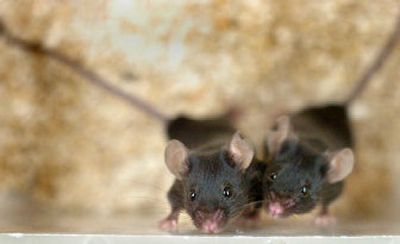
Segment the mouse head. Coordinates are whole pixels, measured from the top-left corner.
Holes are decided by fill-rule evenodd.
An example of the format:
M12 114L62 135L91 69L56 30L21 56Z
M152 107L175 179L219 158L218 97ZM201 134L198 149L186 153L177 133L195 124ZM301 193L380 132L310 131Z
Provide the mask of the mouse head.
M333 184L344 180L352 171L354 162L354 158L352 150L347 148L334 152L320 152L299 140L291 129L289 118L285 116L278 119L276 129L269 134L267 144L270 157L269 160L270 165L266 171L264 177L263 186L266 209L272 217L276 218L289 216L293 214L300 214L309 212L315 207L319 199L319 194L322 186L326 184Z
M204 151L190 151L184 144L177 140L170 141L165 152L165 158L166 164L171 173L173 173L177 179L182 181L183 187L183 193L185 209L192 219L197 228L206 233L216 233L222 231L229 221L240 213L248 202L247 184L244 178L244 173L252 161L254 154L254 150L251 144L248 142L237 132L233 136L227 146L217 148Z

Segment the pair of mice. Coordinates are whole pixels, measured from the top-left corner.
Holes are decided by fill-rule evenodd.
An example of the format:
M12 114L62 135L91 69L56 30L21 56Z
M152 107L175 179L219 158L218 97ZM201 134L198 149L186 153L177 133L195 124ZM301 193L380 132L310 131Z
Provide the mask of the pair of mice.
M354 164L353 143L347 109L353 100L358 96L372 76L377 72L394 48L400 33L400 17L395 30L377 58L362 77L349 97L343 103L310 108L278 118L275 127L268 133L265 143L265 157L261 160L254 158L255 152L253 144L239 133L228 116L207 120L198 120L185 117L168 118L164 113L138 98L123 91L95 73L54 49L48 48L39 43L28 41L15 36L0 22L0 34L9 44L24 50L46 56L76 72L92 84L126 101L159 121L165 126L169 140L165 152L165 165L176 178L168 193L168 197L171 207L171 213L160 224L161 229L176 230L179 212L186 210L198 229L206 233L219 233L234 220L240 217L253 219L257 217L261 203L272 217L285 217L295 214L308 213L318 205L323 206L317 222L324 224L331 222L328 213L328 207L341 193L344 179L351 173Z
M321 210L315 221L318 225L334 224L335 220L329 213L329 206L341 195L344 185L344 181L354 169L353 138L348 110L353 101L358 97L376 72L381 68L396 45L400 35L400 16L392 34L371 65L356 83L355 87L343 102L306 108L300 111L281 116L277 119L274 127L268 132L264 145L264 157L261 161L254 158L254 147L238 133L232 123L225 118L207 121L195 120L184 118L169 121L167 125L168 138L175 139L168 143L165 152L165 162L169 170L175 175L176 179L167 196L172 209L170 214L160 222L160 227L165 230L176 230L179 212L184 209L189 215L198 229L205 233L218 233L239 216L252 219L257 218L261 202L267 212L274 218L279 218L308 213L320 204Z
M159 223L160 229L168 231L176 231L180 212L185 210L192 220L197 229L204 233L210 234L222 232L230 223L241 218L245 220L257 220L262 205L273 218L287 217L293 214L309 213L318 204L322 204L322 210L317 222L324 225L331 223L332 219L328 214L328 205L339 196L343 187L343 180L351 173L354 163L354 157L351 149L346 146L352 141L349 133L343 133L335 140L330 141L337 143L335 148L323 140L328 137L317 132L316 137L308 138L313 133L307 132L305 137L300 136L299 129L305 129L297 124L309 125L316 132L318 120L322 118L324 109L310 116L308 110L288 116L283 116L278 119L275 127L268 133L265 145L265 157L261 160L256 159L253 144L241 135L226 116L212 119L196 120L185 117L180 117L170 122L167 127L167 136L171 139L165 148L165 162L169 171L176 177L167 195L171 208L169 215ZM327 114L333 117L338 116L332 111ZM340 131L339 126L334 123L330 123L336 126L335 130ZM344 122L337 117L337 124ZM323 129L330 130L323 122ZM303 122L305 118L311 120Z

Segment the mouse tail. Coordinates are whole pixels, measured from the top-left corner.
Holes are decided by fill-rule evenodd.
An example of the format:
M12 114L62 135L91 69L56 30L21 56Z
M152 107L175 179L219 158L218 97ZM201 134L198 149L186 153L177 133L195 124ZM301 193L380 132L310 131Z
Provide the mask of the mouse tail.
M355 83L356 85L345 100L343 105L348 105L352 103L362 92L366 87L369 82L373 77L382 67L387 60L397 44L400 37L400 8L395 25L391 35L389 37L373 61L365 71Z
M78 74L87 81L91 83L91 84L108 92L114 96L119 98L138 109L144 112L151 117L165 124L169 121L168 116L138 97L131 94L121 89L104 78L95 72L83 66L79 62L56 50L45 47L42 43L30 41L14 36L5 26L2 20L0 20L0 37L3 37L8 44L32 53L43 55L57 62L66 66L71 70Z

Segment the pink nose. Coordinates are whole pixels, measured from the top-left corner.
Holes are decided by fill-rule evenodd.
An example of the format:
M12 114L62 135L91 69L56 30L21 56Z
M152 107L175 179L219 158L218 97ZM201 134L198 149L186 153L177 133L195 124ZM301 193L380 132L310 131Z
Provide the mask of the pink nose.
M200 224L202 232L211 234L212 233L216 233L221 231L222 222L223 216L223 212L222 210L218 210L213 213L209 213L199 212L197 213L198 221L199 219L201 224Z
M218 223L216 221L209 220L205 221L202 225L202 231L205 233L217 233L218 231Z
M269 203L268 207L268 211L270 215L274 218L279 218L280 216L284 211L284 209L282 205L278 202L273 202Z

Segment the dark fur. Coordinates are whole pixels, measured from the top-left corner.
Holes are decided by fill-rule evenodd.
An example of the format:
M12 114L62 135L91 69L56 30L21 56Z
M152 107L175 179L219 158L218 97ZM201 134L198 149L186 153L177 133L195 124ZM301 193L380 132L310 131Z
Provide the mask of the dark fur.
M267 202L271 200L271 191L275 194L278 199L292 199L295 203L295 205L287 209L282 217L288 216L292 214L300 214L309 212L315 208L318 204L322 204L322 213L326 212L329 204L337 198L341 193L344 185L343 181L333 184L329 184L325 178L326 174L329 169L328 159L324 153L327 150L334 150L353 146L353 142L349 120L346 106L338 105L329 105L318 107L312 107L296 113L290 116L292 126L294 131L298 138L297 140L287 140L283 145L279 153L273 157L268 156L268 148L265 144L265 155L270 159L268 168L265 173L263 186L264 188L264 196ZM301 187L307 186L309 193L305 195L301 193ZM276 173L277 177L274 181L270 177L272 173Z
M223 224L225 224L231 219L239 215L244 210L243 206L250 202L250 182L246 180L246 175L242 173L239 169L235 168L226 152L217 149L205 154L192 155L189 160L189 173L182 181L176 180L168 194L168 198L173 209L179 211L185 209L189 215L193 220L196 227L201 228L201 218L197 216L199 212L211 213L220 208L223 212ZM223 194L223 190L228 185L232 191L232 197L226 198ZM196 198L192 201L190 198L190 193L193 189L196 194Z
M400 14L397 18L393 31L376 57L371 64L360 77L355 86L343 102L336 104L330 104L323 106L307 108L297 113L292 114L290 118L295 131L299 137L299 143L287 142L287 147L291 150L282 150L276 155L268 155L268 148L264 151L265 158L272 159L271 166L266 172L264 183L264 189L266 198L268 201L271 191L286 192L294 199L299 202L299 207L291 211L296 213L309 211L318 203L323 204L322 213L326 213L328 205L339 196L343 188L343 182L338 182L334 184L329 184L323 180L324 175L323 171L318 173L319 169L325 165L322 153L324 149L336 150L347 147L354 149L354 145L351 127L348 115L348 108L356 98L360 95L372 78L381 68L395 48L400 36ZM308 180L311 184L309 197L298 197L297 190ZM272 183L269 177L273 170L278 173L278 177Z
M168 193L168 198L172 211L169 217L176 217L180 210L184 210L188 213L197 228L201 228L201 218L199 212L206 213L211 213L218 209L223 211L222 225L224 226L244 211L249 203L262 200L262 179L265 166L263 162L254 160L244 173L241 171L232 160L225 146L235 131L233 126L226 117L203 120L195 120L184 117L180 117L172 121L167 128L168 137L171 139L177 139L188 146L191 151L188 161L189 167L189 173L181 180L176 180ZM232 196L228 198L224 196L223 191L226 186L229 186L232 191ZM248 212L249 215L256 215L261 206L257 205ZM192 201L190 198L190 194L193 189L196 193L196 198Z
M326 158L321 152L305 142L291 141L286 141L281 150L270 162L264 177L264 186L265 198L267 202L271 199L271 191L275 194L277 199L291 199L296 203L291 207L287 209L282 217L286 217L292 214L300 214L307 213L314 209L320 203L325 210L329 204L339 196L343 187L343 182L339 182L334 184L330 184L324 180L329 166ZM307 186L307 194L303 194L300 189L304 186ZM272 181L271 176L274 173L278 176ZM311 143L315 144L315 140Z

